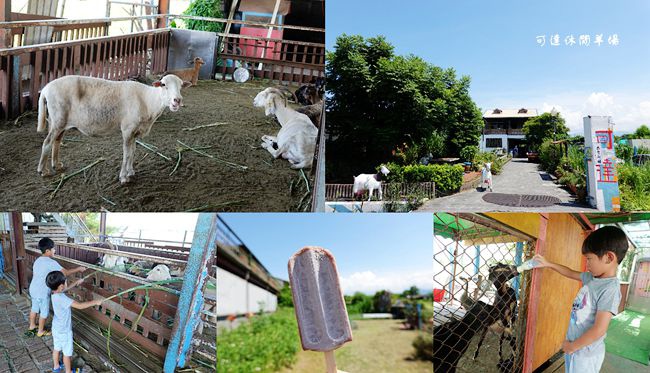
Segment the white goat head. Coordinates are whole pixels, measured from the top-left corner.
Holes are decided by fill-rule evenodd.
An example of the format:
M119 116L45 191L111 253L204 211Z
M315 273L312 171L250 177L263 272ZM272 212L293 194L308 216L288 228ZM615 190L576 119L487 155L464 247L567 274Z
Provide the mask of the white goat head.
M278 88L269 87L258 93L254 99L253 104L256 107L264 107L265 111L265 115L269 116L274 114L280 105L286 108L287 104L287 99Z
M146 278L147 280L154 281L158 281L167 280L171 279L171 276L169 268L165 265L163 264L159 264L161 265L156 265L148 274Z
M153 86L161 88L161 97L163 101L173 113L179 110L182 104L182 96L180 92L181 88L185 88L191 86L191 82L184 81L175 75L171 74L165 76L159 81L152 83Z
M390 171L386 166L382 165L380 169L380 172L385 176L387 176L390 172Z

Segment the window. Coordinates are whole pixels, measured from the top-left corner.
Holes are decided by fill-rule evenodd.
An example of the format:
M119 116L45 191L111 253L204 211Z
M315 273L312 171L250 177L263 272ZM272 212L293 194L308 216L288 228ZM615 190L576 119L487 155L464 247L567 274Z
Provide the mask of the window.
M502 139L500 138L487 138L486 141L486 148L502 148Z

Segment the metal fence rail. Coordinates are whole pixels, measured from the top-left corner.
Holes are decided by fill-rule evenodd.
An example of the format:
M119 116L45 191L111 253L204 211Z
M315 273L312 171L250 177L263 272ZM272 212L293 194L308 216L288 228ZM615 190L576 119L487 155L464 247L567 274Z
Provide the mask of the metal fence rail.
M212 22L245 24L253 26L276 27L324 33L324 29L285 25L270 25L264 23L166 14L159 15L104 18L80 20L56 19L22 20L11 22L0 22L0 28L13 35L8 48L0 49L0 115L6 119L15 117L27 110L35 108L40 90L48 82L65 75L83 75L115 80L121 80L153 74L163 73L167 68L171 28L165 28L107 37L107 30L112 22L128 20L185 19L201 19ZM324 77L325 44L225 33L217 33L220 48L215 63L222 79L230 77L237 67L245 67L252 77L297 84L307 83L318 77ZM25 29L52 29L52 35L48 43L24 46Z
M488 224L489 219L476 215L435 213L434 221L434 371L439 372L521 372L524 364L524 346L530 289L530 272L518 273L515 267L533 255L534 242L528 237L500 229L498 224Z
M422 183L382 183L382 192L384 200L395 200L412 195L417 195L431 199L436 197L435 182L424 182ZM326 201L348 201L356 199L353 193L353 184L326 184Z

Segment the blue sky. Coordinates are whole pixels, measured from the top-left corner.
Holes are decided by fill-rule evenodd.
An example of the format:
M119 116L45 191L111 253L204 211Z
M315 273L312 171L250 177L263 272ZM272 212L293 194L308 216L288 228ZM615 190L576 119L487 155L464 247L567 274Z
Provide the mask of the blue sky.
M326 19L326 43L329 51L333 48L337 36L343 33L368 36L384 35L395 47L396 54L415 54L438 66L454 68L458 73L472 77L471 96L481 109L532 107L544 112L555 106L563 114L573 132L580 131L582 115L612 115L618 132L626 132L642 123L650 123L650 29L650 2L642 0L620 2L597 0L557 1L485 0L396 2L383 0L328 0ZM567 35L591 35L592 46L566 46L564 40ZM618 46L608 46L607 37L616 33L621 41ZM550 46L550 36L560 34L560 46ZM593 44L596 34L603 34L604 42L599 48ZM537 45L536 36L546 35L546 46Z
M220 215L260 261L275 276L287 280L287 264L290 256L304 246L321 246L331 251L336 259L342 286L345 293L349 294L360 291L370 294L383 289L400 292L414 284L420 288L429 291L432 287L433 266L432 262L433 248L432 218L431 214L313 214L228 213Z

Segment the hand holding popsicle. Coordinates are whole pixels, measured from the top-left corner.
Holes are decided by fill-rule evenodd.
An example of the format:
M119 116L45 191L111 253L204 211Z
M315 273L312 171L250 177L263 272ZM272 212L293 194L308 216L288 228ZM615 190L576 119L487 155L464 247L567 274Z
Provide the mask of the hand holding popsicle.
M294 254L289 260L288 267L292 293L301 341L303 349L325 352L327 373L338 373L334 357L334 350L352 339L352 334L345 304L339 282L338 273L333 255L328 251L319 247L305 247Z

